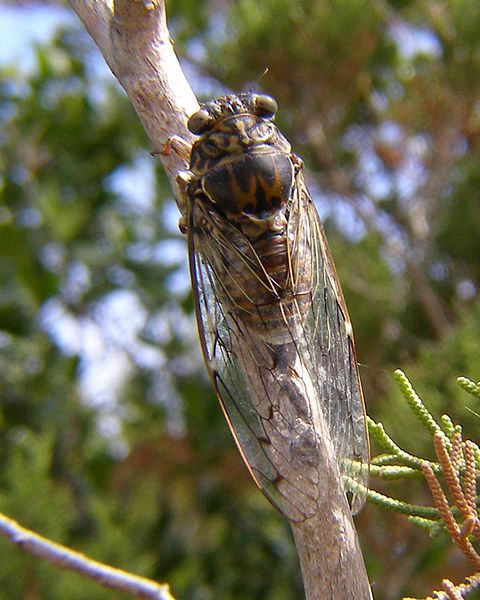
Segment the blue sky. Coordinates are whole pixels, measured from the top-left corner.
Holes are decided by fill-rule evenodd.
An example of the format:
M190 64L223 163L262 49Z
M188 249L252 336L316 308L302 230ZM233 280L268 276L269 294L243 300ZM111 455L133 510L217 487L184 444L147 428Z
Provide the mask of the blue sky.
M0 46L0 62L5 63L15 62L22 68L28 68L32 61L32 43L39 43L48 41L57 26L72 23L76 20L76 16L69 10L55 7L35 7L31 6L22 8L18 7L0 6L0 38L2 42Z

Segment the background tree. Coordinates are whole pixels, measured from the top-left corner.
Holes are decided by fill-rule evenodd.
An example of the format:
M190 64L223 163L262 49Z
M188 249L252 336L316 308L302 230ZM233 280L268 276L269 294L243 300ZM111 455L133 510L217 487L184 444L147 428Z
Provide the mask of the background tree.
M184 243L176 228L177 214L169 188L133 112L112 80L99 75L94 49L81 28L60 32L49 46L37 48L35 69L25 74L5 65L0 75L0 419L1 435L0 510L46 535L104 561L169 583L178 598L302 598L300 575L288 527L252 485L232 443L201 363L189 290ZM478 36L480 15L475 0L396 2L278 0L223 2L172 2L170 20L178 51L198 93L206 98L231 90L262 89L278 98L278 122L308 166L309 184L325 222L354 325L370 415L385 422L396 441L416 453L427 452L407 417L389 373L401 365L438 415L446 410L464 424L465 436L476 440L477 421L467 409L468 398L452 384L459 374L478 380L480 212L478 199L480 54ZM429 593L443 575L459 580L470 570L442 537L431 540L398 517L369 506L357 519L377 600ZM109 598L112 594L16 553L0 539L0 598ZM413 485L398 492L411 501L431 503L424 486Z

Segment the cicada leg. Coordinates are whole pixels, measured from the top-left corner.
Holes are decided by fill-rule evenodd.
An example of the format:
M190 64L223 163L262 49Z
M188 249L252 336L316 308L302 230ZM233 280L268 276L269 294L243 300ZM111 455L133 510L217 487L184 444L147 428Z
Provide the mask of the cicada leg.
M196 197L203 194L201 178L195 176L189 171L180 171L177 175L176 180L178 188L178 203L182 216L179 221L179 227L181 232L185 234L188 229L188 206L193 200Z
M295 172L297 175L304 167L304 163L302 159L295 154L293 152L290 156L290 160L291 159L294 166Z
M166 140L161 148L157 150L152 152L152 156L159 156L157 155L169 156L174 151L178 156L187 161L190 159L191 145L184 139L177 135L173 135Z
M188 189L192 179L192 174L188 171L181 171L176 175L176 180L178 188L178 197L177 195L178 204L181 214L179 221L179 228L182 234L186 234L188 229L188 225L187 208L189 200L189 194Z
M179 229L184 235L187 230L187 216L188 194L187 187L189 186L192 176L189 171L182 171L177 174L176 181L178 186L177 197L177 204L181 214L179 221ZM189 161L192 146L185 140L179 136L173 135L166 140L161 149L151 153L154 156L161 155L168 156L173 152L185 161Z

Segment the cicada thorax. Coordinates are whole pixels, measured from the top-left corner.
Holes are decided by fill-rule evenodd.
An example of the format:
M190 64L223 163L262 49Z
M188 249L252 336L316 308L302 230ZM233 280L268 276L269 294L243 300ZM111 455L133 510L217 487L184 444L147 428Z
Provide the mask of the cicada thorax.
M199 249L214 269L218 289L222 290L222 300L229 308L230 312L252 331L256 331L269 343L282 344L292 340L292 331L301 324L303 316L307 310L312 278L310 249L295 239L295 213L299 208L299 192L297 185L299 166L291 152L290 144L270 121L271 115L259 114L252 104L252 94L216 100L192 117L194 131L200 127L203 136L192 147L190 167L193 176L189 191L197 205L195 221L192 225L198 232L204 230L206 241Z

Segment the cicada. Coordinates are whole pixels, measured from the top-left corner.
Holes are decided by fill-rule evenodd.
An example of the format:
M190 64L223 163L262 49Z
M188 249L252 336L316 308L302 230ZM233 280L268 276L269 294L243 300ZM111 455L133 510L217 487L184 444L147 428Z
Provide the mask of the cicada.
M368 474L369 447L366 429L364 404L350 320L320 219L305 184L302 161L292 152L291 145L272 122L278 107L274 99L267 95L250 93L221 97L203 105L188 121L189 130L200 137L191 148L188 171L178 178L187 212L183 228L188 238L190 269L199 331L205 362L236 444L255 481L270 501L293 522L312 518L322 505L322 468L317 445L322 435L330 437L353 512L357 512L364 503Z

